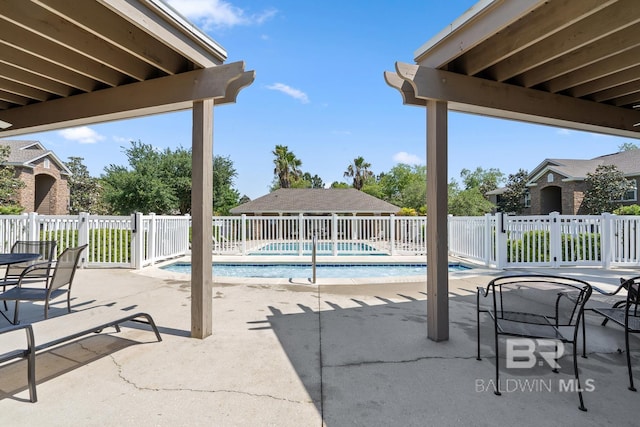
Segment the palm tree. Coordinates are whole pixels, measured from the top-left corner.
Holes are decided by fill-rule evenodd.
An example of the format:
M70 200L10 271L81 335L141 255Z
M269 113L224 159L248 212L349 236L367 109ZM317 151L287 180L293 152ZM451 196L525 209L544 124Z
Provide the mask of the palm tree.
M275 149L272 153L275 157L274 162L275 166L274 173L278 177L280 188L291 188L291 180L296 180L300 178L302 174L300 167L302 163L301 160L297 159L294 153L289 151L287 146L280 145L276 145Z
M365 183L368 178L373 176L373 172L369 170L371 164L365 161L363 157L360 156L354 159L353 164L350 164L347 169L344 173L344 177L349 177L353 178L353 187L358 190L361 190Z

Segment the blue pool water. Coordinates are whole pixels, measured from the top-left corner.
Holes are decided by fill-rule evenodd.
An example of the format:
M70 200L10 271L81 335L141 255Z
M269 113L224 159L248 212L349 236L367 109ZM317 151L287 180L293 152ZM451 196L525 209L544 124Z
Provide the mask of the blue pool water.
M337 255L387 255L386 253L380 252L370 245L362 242L336 242ZM263 246L257 250L249 254L251 255L277 255L298 254L300 246L299 242L273 242ZM334 242L317 242L316 247L316 255L332 255L334 246ZM303 255L311 255L312 251L312 242L302 242L302 249Z
M382 277L426 275L426 264L317 264L316 278L349 278ZM308 278L313 276L311 264L276 264L214 263L213 268L213 276L237 277L282 278ZM178 262L161 268L170 271L191 274L191 263ZM449 272L469 271L470 267L457 264L449 264Z

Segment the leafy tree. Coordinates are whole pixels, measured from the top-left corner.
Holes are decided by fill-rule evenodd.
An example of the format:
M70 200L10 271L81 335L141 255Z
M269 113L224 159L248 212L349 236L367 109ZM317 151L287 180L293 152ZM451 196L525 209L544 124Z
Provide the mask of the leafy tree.
M300 168L302 164L301 160L298 159L293 152L289 151L287 146L280 145L276 145L274 151L271 153L276 157L273 161L275 165L274 172L278 180L279 188L290 188L293 181L300 179L302 175Z
M238 191L233 188L234 179L238 175L229 157L214 156L213 163L213 209L215 214L220 215L229 215L231 209L240 203Z
M128 159L130 170L123 166L111 165L105 168L105 174L102 178L105 200L111 207L114 213L124 215L139 211L146 213L154 212L158 214L178 214L179 199L171 187L171 181L179 177L173 176L168 176L163 172L163 153L156 150L149 144L145 144L140 141L131 141L131 148L122 148ZM167 149L164 155L170 155L171 151Z
M17 214L23 211L25 209L19 205L17 200L18 194L18 190L24 187L25 183L20 179L15 177L15 169L13 166L5 165L9 157L11 150L10 146L0 145L0 173L0 204L3 208L0 214Z
M307 172L303 174L303 180L309 182L310 186L310 188L324 188L324 183L322 179L317 175L318 174L311 176L311 174Z
M353 178L353 187L358 190L362 190L363 187L367 179L373 176L373 172L370 171L371 164L365 161L363 157L359 156L360 157L355 158L352 164L349 165L344 173L344 177L348 177Z
M350 188L349 184L342 182L335 181L331 184L330 188Z
M640 148L634 143L630 142L626 142L618 146L619 153L620 152L628 151L638 149Z
M504 174L499 169L491 168L486 170L478 166L473 172L468 169L462 169L460 175L466 190L477 188L483 197L487 198L486 193L493 190L497 189L500 184L504 181Z
M474 187L460 191L458 191L454 196L449 198L448 207L449 214L457 216L479 216L488 213L493 209L494 205L484 197L479 187Z
M585 182L587 187L582 204L587 214L600 214L604 212L612 212L621 205L621 202L626 192L633 188L631 184L625 177L623 173L614 165L599 165L593 173L588 173Z
M426 166L420 165L411 166L406 164L398 164L392 168L389 172L382 175L379 181L382 191L382 199L401 207L413 208L419 210L425 206L426 202Z
M123 166L111 165L106 168L101 180L104 187L104 198L115 214L129 214L138 210L145 213L154 212L160 214L185 214L191 212L191 196L192 154L190 149L178 148L174 151L168 148L162 151L156 150L149 144L145 144L139 141L131 141L131 147L123 149L128 158L129 168ZM214 212L224 213L237 204L239 195L231 186L236 173L229 158L213 157Z
M101 196L102 188L97 178L91 177L87 168L83 163L84 158L71 156L65 164L72 174L69 178L68 183L70 195L70 207L69 209L71 214L77 214L81 212L86 212L96 214L107 214L109 213L105 206L101 203Z
M499 209L503 212L521 214L524 208L524 198L527 190L525 185L529 178L529 174L526 170L521 169L515 174L509 174L506 185L506 189L502 196L499 205L498 203Z

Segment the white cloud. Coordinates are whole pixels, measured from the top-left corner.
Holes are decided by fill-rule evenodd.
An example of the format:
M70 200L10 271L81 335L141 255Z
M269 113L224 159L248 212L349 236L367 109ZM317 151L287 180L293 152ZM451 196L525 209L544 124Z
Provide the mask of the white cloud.
M293 88L285 84L281 83L275 83L267 86L266 85L267 89L279 91L283 93L296 99L305 104L310 102L306 93L298 89Z
M395 162L405 164L414 165L423 164L425 159L422 159L416 155L405 152L399 152L393 155L393 159Z
M169 4L186 17L191 20L196 21L206 29L214 27L231 27L241 25L253 25L260 24L272 18L277 12L275 9L268 9L256 14L249 14L244 10L224 0L169 0Z
M564 129L560 129L556 132L560 135L570 135L572 132L568 129L566 129L562 128Z
M69 140L78 142L84 144L92 144L105 139L105 137L99 134L89 127L83 126L84 127L71 128L62 130L58 132L63 138Z

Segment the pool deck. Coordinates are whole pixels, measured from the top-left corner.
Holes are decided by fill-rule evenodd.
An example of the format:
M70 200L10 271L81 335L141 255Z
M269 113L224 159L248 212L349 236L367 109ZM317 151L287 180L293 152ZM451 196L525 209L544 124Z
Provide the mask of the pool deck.
M190 282L154 267L137 272L124 269L96 269L78 270L71 308L78 311L106 305L116 312L136 310L152 314L164 339L159 343L145 325L131 324L119 333L107 330L37 355L38 403L29 403L24 361L0 365L0 425L95 426L398 426L481 426L496 425L637 426L639 394L628 391L623 333L616 325L600 326L598 317L587 315L588 358L579 360L582 380L593 379L594 390L585 394L586 413L579 411L575 393L550 390L511 391L498 397L483 387L494 377L490 325L483 320L483 361L476 361L475 289L504 271L478 269L468 275L449 275L450 340L438 343L427 339L426 281L370 283L274 283L267 281L231 283L217 280L213 285L213 335L203 340L190 338ZM640 270L565 269L555 270L529 270L577 277L604 288L614 289L619 277L638 276ZM527 372L502 371L504 380L540 379L548 382L571 378L570 358L562 358L560 375L539 367ZM25 322L42 319L42 305L23 303L20 317ZM52 316L65 315L64 302L52 305ZM640 381L638 350L633 351L636 378ZM633 337L632 348L640 349L640 339Z

